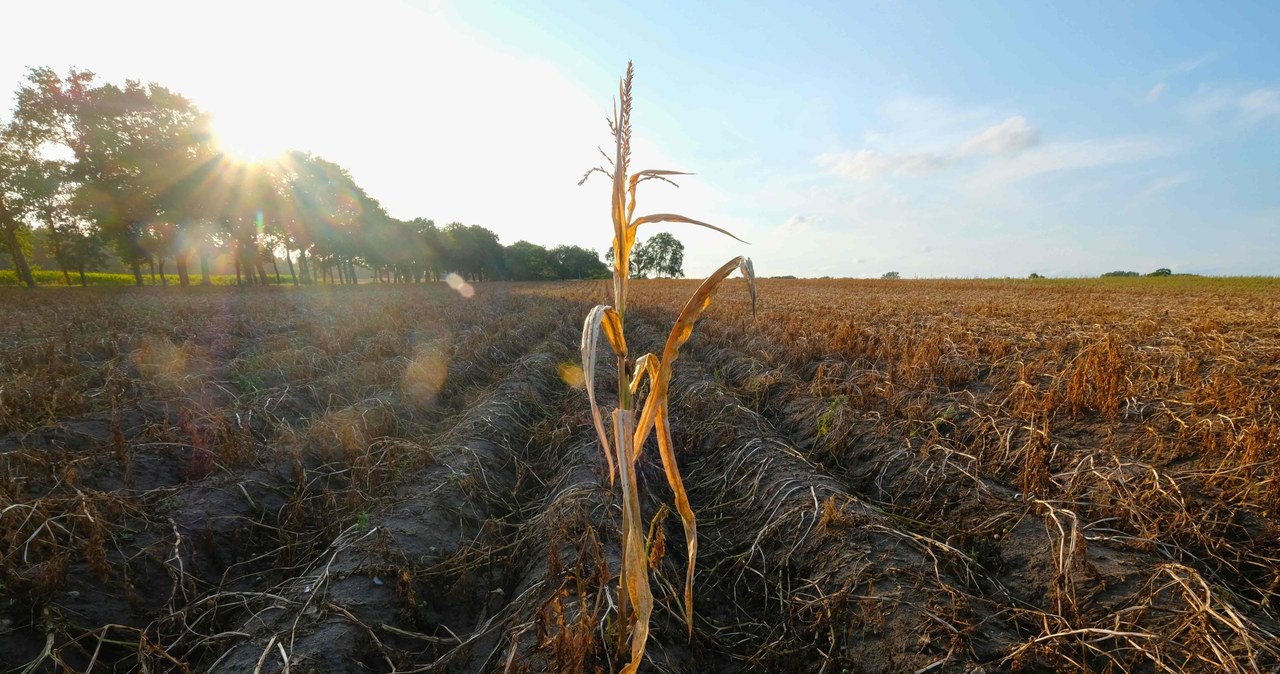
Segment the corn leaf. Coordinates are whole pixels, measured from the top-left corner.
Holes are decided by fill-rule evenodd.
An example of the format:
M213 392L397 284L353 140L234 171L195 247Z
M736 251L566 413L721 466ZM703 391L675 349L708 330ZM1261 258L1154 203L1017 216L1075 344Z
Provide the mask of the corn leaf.
M756 284L753 263L749 257L744 257L739 266L739 270L741 274L747 281L752 303L752 313L754 319L756 316L756 307L757 301Z
M613 307L605 307L603 314L603 320L601 324L603 331L616 355L625 358L627 355L627 349L620 316Z
M618 454L620 475L623 492L624 547L623 552L621 584L625 587L634 611L634 621L631 626L631 661L622 669L622 674L634 674L642 661L649 632L649 623L654 601L649 586L647 560L644 550L643 531L634 466L626 457L634 454L628 446L635 423L635 413L630 410L614 410L615 435L618 439Z
M697 321L709 306L712 293L733 271L740 269L747 257L737 257L725 264L704 281L683 308L665 344L657 377L653 380L651 390L646 400L637 429L634 446L638 454L654 425L659 404L666 400L673 365L679 355L679 350L688 340ZM754 296L754 278L748 280Z
M608 466L611 484L613 484L615 473L611 447L605 429L600 409L594 395L594 378L599 334L606 314L613 309L605 305L596 305L589 313L584 323L580 347L585 386L588 396L593 419Z
M636 203L636 191L638 183L646 179L655 178L661 179L674 185L675 183L665 178L665 176L676 175L691 175L690 173L678 171L649 169L650 170L643 170L631 175L629 181L629 202L626 215L628 223L633 216Z
M698 546L696 520L685 491L673 449L668 421L668 404L664 398L656 417L657 436L660 454L665 473L674 495L676 506L682 520L687 546L687 564L684 609L689 639L693 635L693 578Z
M629 241L634 242L636 231L640 225L661 222L670 222L692 224L710 229L726 235L743 243L748 243L726 230L708 223L696 220L675 214L652 214L633 219L628 228Z
M631 174L630 181L631 188L634 190L636 184L644 179L653 178L660 178L673 175L695 175L689 172L671 170L655 169L648 169Z
M644 375L648 374L652 380L657 374L659 362L656 356L650 353L642 356L635 363L635 373L629 387L630 390L633 395L638 392L641 383Z

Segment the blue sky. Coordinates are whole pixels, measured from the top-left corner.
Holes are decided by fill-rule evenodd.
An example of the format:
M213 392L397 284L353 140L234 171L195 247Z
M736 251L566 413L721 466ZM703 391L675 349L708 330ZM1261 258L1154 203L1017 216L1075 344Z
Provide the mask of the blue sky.
M750 254L763 275L916 276L1094 275L1117 268L1220 274L1277 274L1280 259L1280 3L960 3L926 2L750 3L378 2L358 6L327 3L220 4L190 16L171 5L140 3L127 13L67 2L27 9L33 21L81 17L66 38L0 46L0 76L16 84L24 65L82 65L113 79L129 77L159 81L188 94L243 137L308 147L345 166L397 216L474 222L496 230L504 242L580 243L602 250L608 238L606 183L573 186L608 138L603 118L627 59L636 60L636 166L696 170L677 190L659 187L642 196L641 210L675 211L723 225L755 244L747 247L700 232L672 229L686 244L687 272L705 273L733 254ZM123 47L109 38L115 25L146 38ZM171 26L185 26L181 38L165 36Z

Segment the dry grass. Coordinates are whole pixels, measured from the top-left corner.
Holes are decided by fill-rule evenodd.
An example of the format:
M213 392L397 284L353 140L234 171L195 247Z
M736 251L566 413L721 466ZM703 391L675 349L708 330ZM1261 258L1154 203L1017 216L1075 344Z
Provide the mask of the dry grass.
M1274 285L1207 281L1201 286L946 282L764 282L771 302L762 309L758 336L744 333L743 302L732 298L706 322L699 359L716 363L714 376L861 497L899 518L898 526L965 551L988 580L987 602L1013 607L1026 644L1005 654L1006 665L1127 671L1148 665L1175 670L1264 671L1278 662L1273 643L1280 537L1275 486L1280 467L1274 436L1280 429L1280 343ZM683 283L639 285L637 294L656 317L677 304Z
M1274 282L1135 283L761 281L760 321L750 320L750 293L723 293L706 310L667 378L662 416L690 512L697 513L696 609L688 620L688 539L656 437L640 447L630 432L637 540L653 603L642 671L1272 671L1279 665L1280 473L1280 295ZM55 304L22 292L0 297L0 499L0 660L20 671L281 671L618 672L632 660L615 584L623 561L619 498L580 387L580 332L564 321L609 298L611 283L480 285L470 300L442 286L193 292L61 291ZM620 385L633 397L636 423L655 391L669 338L699 280L631 282L623 327L633 369L599 368L593 377L599 406L616 407Z

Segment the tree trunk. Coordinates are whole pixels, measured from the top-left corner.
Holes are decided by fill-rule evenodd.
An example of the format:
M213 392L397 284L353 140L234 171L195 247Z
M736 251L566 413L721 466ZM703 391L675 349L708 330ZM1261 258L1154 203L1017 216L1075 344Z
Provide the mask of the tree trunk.
M237 253L234 257L235 266L236 284L238 286L242 285L241 262L240 256Z
M27 287L32 288L36 287L34 277L23 252L17 236L17 225L13 223L5 223L3 227L6 247L8 248L19 278Z
M82 261L78 266L79 277L80 279L80 283L82 287L87 287L87 279L85 271L85 265Z
M286 248L286 260L292 281L292 285L297 286L299 285L298 277L295 271L293 260L290 251Z
M212 285L211 278L208 251L202 248L200 255L201 279L201 285L206 286Z
M69 270L66 263L67 256L64 248L63 237L61 232L54 224L50 224L46 227L46 231L52 244L54 258L64 276L64 281L67 286L71 285Z
M273 254L272 261L273 269L274 269L276 285L281 285L282 281L280 271L276 257Z
M162 286L167 286L168 282L167 278L165 274L165 258L161 255L158 260L159 273L160 281Z
M179 278L179 283L180 287L188 287L190 283L188 266L189 262L189 252L183 251L175 255L175 264Z
M255 259L255 264L261 286L265 286L269 284L269 278L265 269L264 263L260 256Z
M153 286L157 285L156 274L156 268L155 259L152 255L147 255L147 261L151 278L151 285Z
M60 235L56 233L57 229L51 224L48 229L54 245L54 256L57 263L64 276L64 281L67 286L71 285L69 270L66 263L66 254L64 250Z
M129 252L129 261L135 280L135 285L140 287L145 285L142 273L142 264L143 252L139 243L140 231L140 225L128 225L127 234L130 238L126 247Z
M301 248L299 255L299 268L302 284L309 284L312 282L311 271L306 254L305 248Z

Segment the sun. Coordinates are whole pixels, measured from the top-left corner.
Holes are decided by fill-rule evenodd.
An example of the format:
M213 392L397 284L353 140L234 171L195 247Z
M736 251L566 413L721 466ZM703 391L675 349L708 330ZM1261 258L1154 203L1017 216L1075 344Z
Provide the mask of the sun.
M288 150L280 132L267 118L250 113L246 115L228 114L214 115L212 120L215 140L218 148L229 156L243 162L257 164L267 162L281 158Z

